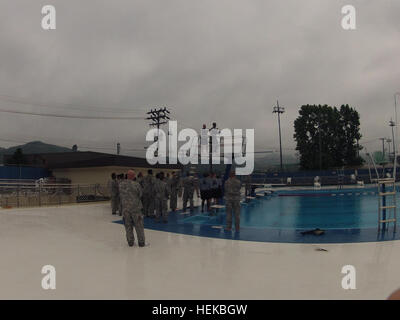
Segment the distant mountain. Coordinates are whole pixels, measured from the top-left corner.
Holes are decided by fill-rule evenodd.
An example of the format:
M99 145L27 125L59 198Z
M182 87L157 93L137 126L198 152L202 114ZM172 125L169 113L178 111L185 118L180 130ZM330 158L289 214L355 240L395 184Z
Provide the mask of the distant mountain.
M19 148L21 148L23 153L23 154L46 153L69 152L73 151L71 150L73 149L50 144L47 144L40 141L34 141L21 145L15 146L8 148L1 148L0 146L0 161L2 164L3 160L3 155L8 154L6 155L13 154Z

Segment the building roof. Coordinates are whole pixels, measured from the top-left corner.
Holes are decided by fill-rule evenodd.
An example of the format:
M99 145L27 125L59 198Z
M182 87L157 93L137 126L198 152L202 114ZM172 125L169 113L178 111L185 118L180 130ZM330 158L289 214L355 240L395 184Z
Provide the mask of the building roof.
M49 169L74 168L95 167L112 166L146 168L183 169L183 166L179 164L174 165L172 164L162 164L150 165L145 158L127 156L103 153L87 151L82 152L78 151L76 152L43 153L37 154L25 154L24 156L26 161L25 165L29 165L39 167L43 167ZM4 155L4 161L6 162L9 157L13 155Z

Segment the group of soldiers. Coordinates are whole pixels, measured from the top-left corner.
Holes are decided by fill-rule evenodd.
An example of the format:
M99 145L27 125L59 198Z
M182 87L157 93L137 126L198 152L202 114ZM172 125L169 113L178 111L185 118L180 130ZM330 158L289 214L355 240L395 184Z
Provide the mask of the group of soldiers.
M210 210L210 202L218 203L223 195L221 178L213 174L205 174L199 182L193 173L185 172L182 178L178 172L169 173L159 172L154 177L153 172L150 168L145 177L140 172L137 176L133 170L129 170L127 174L121 174L117 176L114 172L111 176L111 197L112 215L118 214L123 216L127 239L129 245L133 247L134 243L133 227L135 228L138 238L139 246L144 246L145 242L143 222L143 217L154 218L156 222L168 223L168 199L171 211L176 211L178 197L182 197L183 207L183 212L186 212L188 204L192 213L194 209L194 193L196 192L198 198L202 198L202 211L204 211L204 203L207 202L207 210ZM232 216L232 210L235 214L236 230L239 231L240 207L240 194L241 182L233 176L225 184L225 194L227 214L227 230L231 230Z
M232 213L235 218L235 231L240 232L240 212L241 190L241 181L237 179L233 171L232 171L229 176L224 185L221 178L214 173L204 173L203 177L200 181L200 190L202 202L201 205L202 212L204 212L204 205L207 204L207 211L210 211L210 207L212 202L215 204L221 204L222 198L223 196L225 198L226 216L226 231L232 231Z
M222 180L220 176L218 176L214 173L204 173L202 178L200 180L199 186L201 198L201 211L204 212L204 205L206 204L207 211L210 211L211 204L219 204L223 196L223 191Z
M140 172L137 177L135 176L134 180L138 183L141 188L142 192L140 199L142 204L141 210L144 216L154 218L159 222L161 217L165 223L168 221L167 212L167 204L169 198L170 200L170 210L175 211L177 207L177 199L179 191L181 187L179 173L172 172L172 178L168 172L165 176L164 172L157 173L155 177L153 176L153 172L150 168L145 176ZM111 197L112 213L113 215L117 214L122 215L123 209L119 187L122 181L127 180L127 175L121 174L122 175L111 174Z

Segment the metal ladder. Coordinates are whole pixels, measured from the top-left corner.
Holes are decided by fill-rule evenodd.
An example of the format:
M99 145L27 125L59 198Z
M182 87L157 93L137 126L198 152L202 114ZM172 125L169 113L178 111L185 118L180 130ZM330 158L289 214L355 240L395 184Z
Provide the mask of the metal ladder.
M393 172L393 177L389 178L384 178L384 168L382 168L382 178L379 177L379 173L376 166L375 162L372 157L370 153L365 154L369 157L374 167L376 175L376 179L373 179L372 176L369 164L368 163L370 174L370 182L376 182L377 184L379 202L378 209L378 231L382 230L380 229L382 224L383 228L385 231L387 224L394 222L394 232L396 231L397 217L396 208L397 210L396 199L396 160L394 161ZM388 204L387 200L391 198L391 202ZM387 189L386 186L391 186L391 189Z
M392 177L384 178L384 165L383 163L382 177L381 179L377 173L377 179L379 196L379 218L378 229L379 231L382 223L383 230L385 230L387 224L393 222L394 226L394 232L396 232L397 219L396 212L397 207L396 204L396 186L397 164L397 153L395 150L399 149L394 147L394 153L393 166ZM398 141L398 133L397 129L398 125L397 117L396 94L395 97L395 105L394 103L395 121L396 141ZM390 204L386 203L387 197L392 197L392 200ZM370 156L376 172L378 173L374 162L372 157ZM387 190L386 187L387 185L392 186L392 190ZM395 144L395 140L393 135L393 144Z
M380 230L382 225L384 231L386 228L386 224L393 223L394 225L394 230L396 230L397 213L396 212L397 207L396 202L396 187L394 178L382 178L378 179L377 178L379 201L378 227L378 230ZM392 200L388 202L388 199Z
M338 169L338 173L337 175L338 181L337 183L338 189L342 189L345 181L344 182L345 178L344 169L342 168L343 169Z

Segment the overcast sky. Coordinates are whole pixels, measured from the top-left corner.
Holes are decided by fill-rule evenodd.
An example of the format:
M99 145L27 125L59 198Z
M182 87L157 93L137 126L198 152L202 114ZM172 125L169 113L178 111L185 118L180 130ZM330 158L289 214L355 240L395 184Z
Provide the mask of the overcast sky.
M143 116L147 109L156 106L168 106L182 127L196 127L216 121L220 128L255 128L256 150L278 149L278 133L276 117L271 110L277 99L287 112L282 116L283 148L294 149L293 124L301 104L326 104L338 106L348 103L360 112L363 138L369 148L380 148L379 142L367 142L380 137L390 137L391 133L388 122L393 114L394 93L400 90L400 0L331 1L311 0L140 0L67 0L0 0L0 108L45 113L98 116ZM148 124L143 120L88 120L53 118L0 113L0 139L12 141L40 140L70 147L76 143L80 147L113 148L118 140L124 154L129 149L143 148ZM357 31L344 31L341 26L341 7L347 4L355 5L357 12ZM57 11L57 30L46 31L41 28L41 7L52 3ZM0 146L15 146L14 142L0 141ZM121 113L128 108L132 113Z

